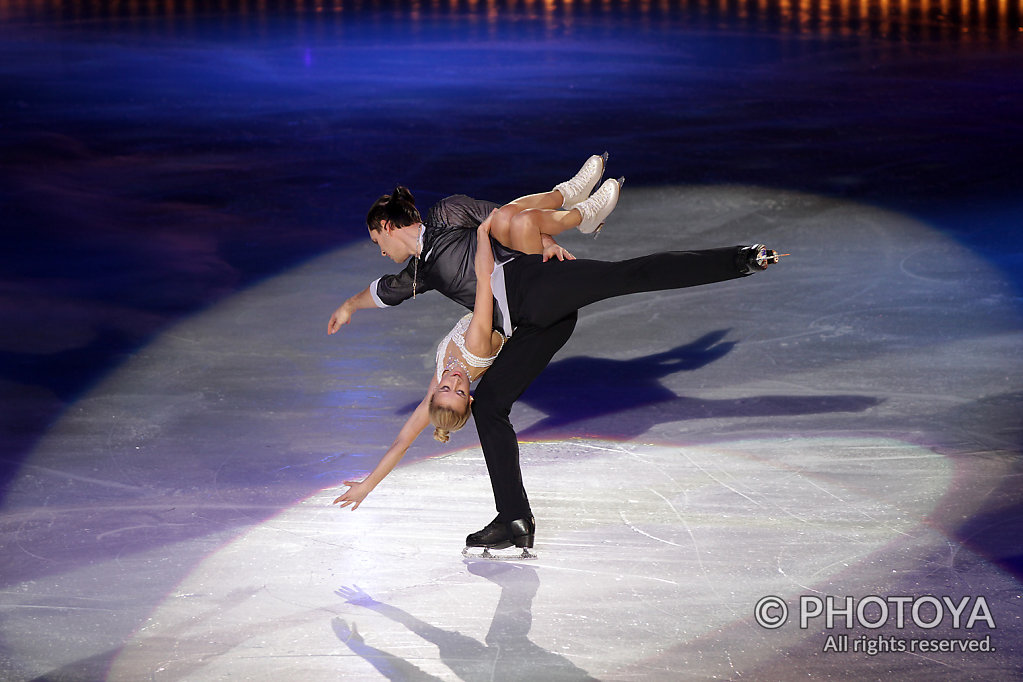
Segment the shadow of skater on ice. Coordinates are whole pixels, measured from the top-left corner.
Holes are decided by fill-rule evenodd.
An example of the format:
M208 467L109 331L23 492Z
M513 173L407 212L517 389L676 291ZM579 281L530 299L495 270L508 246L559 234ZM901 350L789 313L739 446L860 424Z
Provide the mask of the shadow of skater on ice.
M739 342L724 340L729 330L723 329L710 332L695 340L660 353L625 360L587 357L571 357L551 363L523 395L520 402L544 413L545 417L519 432L520 437L534 438L567 433L584 433L590 436L617 439L636 438L657 425L670 422L722 418L781 417L842 412L861 412L879 404L881 400L873 396L840 394L828 395L752 395L736 398L713 399L682 396L661 384L662 380L677 373L695 371L713 363L731 352ZM608 419L611 415L628 418Z
M538 646L528 638L532 623L532 605L539 586L539 578L535 568L514 563L493 561L466 561L468 572L492 581L501 588L501 596L484 643L455 631L444 630L421 620L398 607L375 600L357 586L337 590L337 594L349 603L372 610L404 626L410 631L438 647L440 659L458 678L466 682L511 680L578 681L591 681L595 679L566 658ZM349 626L342 618L334 618L332 624L335 634L355 653L366 660L389 680L438 680L442 679L421 669L411 662L367 644L354 622ZM474 608L469 603L464 608Z

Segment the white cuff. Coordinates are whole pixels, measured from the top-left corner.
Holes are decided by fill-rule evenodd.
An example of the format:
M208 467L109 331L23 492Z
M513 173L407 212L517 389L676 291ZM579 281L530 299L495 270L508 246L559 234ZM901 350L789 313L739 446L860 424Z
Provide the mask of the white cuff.
M381 278L378 278L369 285L369 290L371 297L375 304L379 308L384 308L393 307L383 302L379 297L377 293L378 284Z

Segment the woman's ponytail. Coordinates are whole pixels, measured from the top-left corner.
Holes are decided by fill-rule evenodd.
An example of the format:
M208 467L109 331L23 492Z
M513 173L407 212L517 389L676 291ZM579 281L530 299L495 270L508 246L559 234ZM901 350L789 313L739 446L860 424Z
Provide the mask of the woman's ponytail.
M447 443L450 437L450 432L459 430L465 425L471 414L472 397L470 397L463 412L456 412L453 408L436 405L432 395L429 404L429 416L431 424L435 426L434 439L443 443Z

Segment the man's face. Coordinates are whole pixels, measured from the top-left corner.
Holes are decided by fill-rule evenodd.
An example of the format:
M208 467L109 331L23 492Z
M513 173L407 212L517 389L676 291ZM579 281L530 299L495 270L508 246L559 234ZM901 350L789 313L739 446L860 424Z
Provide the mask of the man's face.
M397 236L397 232L389 222L385 222L380 230L369 230L371 240L380 247L381 255L390 259L397 263L401 263L407 260L412 254L401 240Z

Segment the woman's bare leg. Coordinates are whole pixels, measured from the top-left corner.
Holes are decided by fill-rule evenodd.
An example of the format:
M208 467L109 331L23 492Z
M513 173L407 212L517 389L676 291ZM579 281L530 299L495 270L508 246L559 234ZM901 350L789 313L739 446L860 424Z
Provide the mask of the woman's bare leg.
M555 236L580 224L581 218L579 211L572 209L567 211L539 209L528 209L515 215L510 222L510 231L511 247L524 253L539 253L543 251L542 235Z
M505 205L508 207L515 206L519 211L530 209L560 209L564 200L562 193L557 190L552 190L546 192L522 196Z
M555 236L564 231L578 226L581 221L580 212L574 209L566 211L558 210L564 201L560 191L554 190L548 192L521 197L500 208L491 220L491 235L506 246L527 253L541 253L543 250L541 234Z
M491 219L491 235L505 246L519 250L524 246L528 246L534 241L539 250L523 251L527 253L538 253L541 249L539 232L534 240L523 240L521 232L522 228L517 228L513 231L513 223L518 216L526 211L543 211L552 213L561 205L563 198L560 192L552 190L547 192L528 195L520 197L499 208Z
M540 253L543 249L542 235L556 236L565 230L580 226L584 219L583 213L573 207L585 201L603 173L607 157L606 151L603 155L591 156L574 177L555 186L551 191L523 196L505 205L492 217L491 234L504 245L526 253ZM569 210L561 210L568 204Z

